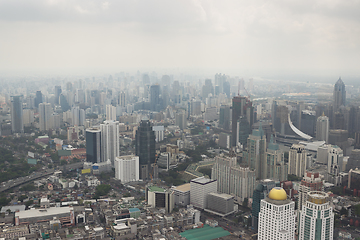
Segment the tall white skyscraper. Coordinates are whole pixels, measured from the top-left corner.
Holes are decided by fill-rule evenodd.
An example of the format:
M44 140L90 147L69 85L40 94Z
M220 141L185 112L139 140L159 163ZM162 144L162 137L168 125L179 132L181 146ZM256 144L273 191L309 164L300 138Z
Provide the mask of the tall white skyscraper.
M324 142L328 143L329 129L329 119L327 116L321 115L323 116L318 117L316 125L316 139L319 140L326 141Z
M106 105L106 120L111 120L116 121L116 107L115 107L111 105Z
M31 125L34 121L34 111L31 109L23 109L23 120L24 126L29 127L27 126L31 126Z
M299 177L303 177L306 169L306 153L305 146L300 144L293 144L290 148L289 155L289 159L288 174L292 174L295 175Z
M50 129L51 122L50 121L51 116L53 111L50 103L40 103L39 106L39 127L40 131L46 131Z
M305 239L314 240L332 240L334 231L334 215L333 210L329 202L329 196L327 193L319 191L313 191L308 193L307 202L303 207L300 213L299 224L299 240L307 240Z
M120 156L115 158L115 164L114 162L115 168L115 178L119 180L123 183L134 181L138 181L139 179L139 157L134 155L129 155L125 156Z
M217 191L217 180L213 180L203 177L198 177L200 178L192 179L190 182L190 204L194 205L194 206L199 208L204 209L207 207L207 197L209 193L216 193Z
M112 164L112 166L114 166L114 162L116 157L120 155L119 152L119 122L117 121L104 121L104 123L100 125L101 137L101 161L104 162L108 160L110 160Z
M83 126L85 122L85 111L78 106L76 106L71 109L72 119L72 125L75 126Z
M328 174L329 176L327 180L337 185L341 184L340 183L340 172L344 171L343 170L342 168L343 162L343 150L339 147L335 145L331 145L333 146L329 147L328 154Z
M287 199L287 195L284 189L276 187L271 190L266 198L261 200L260 207L258 227L258 240L275 240L282 239L291 240L295 239L295 202Z

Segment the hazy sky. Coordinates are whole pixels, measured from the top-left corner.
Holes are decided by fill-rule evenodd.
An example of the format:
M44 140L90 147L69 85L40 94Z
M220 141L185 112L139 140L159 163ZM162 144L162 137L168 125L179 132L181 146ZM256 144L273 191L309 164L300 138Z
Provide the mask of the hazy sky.
M197 69L213 72L222 72L240 75L244 74L260 76L281 73L287 74L324 75L347 76L345 75L359 76L360 50L360 0L354 0L178 0L111 0L105 1L77 0L0 0L0 72L33 71L120 71L130 69Z

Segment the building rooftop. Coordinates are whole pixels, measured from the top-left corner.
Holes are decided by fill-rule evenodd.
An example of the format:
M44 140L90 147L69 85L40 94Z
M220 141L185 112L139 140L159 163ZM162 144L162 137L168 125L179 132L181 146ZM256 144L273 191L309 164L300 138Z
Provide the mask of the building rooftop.
M208 178L202 177L198 177L200 178L192 179L191 182L202 184L205 184L216 181L217 180L212 180Z
M162 188L155 186L150 186L148 187L149 191L154 192L165 192L166 190Z
M226 200L229 199L234 198L234 196L228 194L222 193L208 193L211 195L215 196L220 197Z
M174 189L178 191L185 192L190 191L190 183L186 183L186 184L181 185L174 188Z
M279 187L274 187L269 193L268 197L273 200L285 200L287 199L287 195L284 189Z
M32 209L15 213L15 217L19 217L20 219L25 218L32 218L46 216L50 216L59 214L70 213L71 210L73 210L73 207L50 207L52 208L40 209Z
M209 240L216 239L222 237L224 237L230 235L230 233L222 228L220 227L211 227L208 225L204 225L204 227L202 228L197 228L188 230L181 233L180 234L181 236L186 238L188 240Z

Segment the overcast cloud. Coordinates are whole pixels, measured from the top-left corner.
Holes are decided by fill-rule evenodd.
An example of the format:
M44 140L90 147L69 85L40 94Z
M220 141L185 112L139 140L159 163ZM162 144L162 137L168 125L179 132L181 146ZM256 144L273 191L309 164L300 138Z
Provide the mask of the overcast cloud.
M109 71L119 71L129 69L164 69L168 68L209 70L261 76L281 72L288 74L347 75L359 76L358 67L360 60L360 0L246 0L242 1L196 0L147 0L107 1L73 0L1 0L0 5L0 71L83 71L90 70Z

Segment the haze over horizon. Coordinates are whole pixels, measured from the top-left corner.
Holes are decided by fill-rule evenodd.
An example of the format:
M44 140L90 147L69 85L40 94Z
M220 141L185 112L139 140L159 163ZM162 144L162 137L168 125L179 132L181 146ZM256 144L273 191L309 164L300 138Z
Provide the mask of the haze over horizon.
M320 0L291 1L277 0L269 2L264 0L242 1L205 1L195 0L173 1L158 0L152 1L134 1L36 0L32 1L18 0L5 0L0 2L0 74L15 75L30 73L104 73L110 71L159 71L170 74L174 71L184 71L207 74L222 72L230 75L267 77L292 76L325 79L330 77L329 82L333 83L339 76L357 81L359 75L357 67L360 57L360 14L360 1Z

